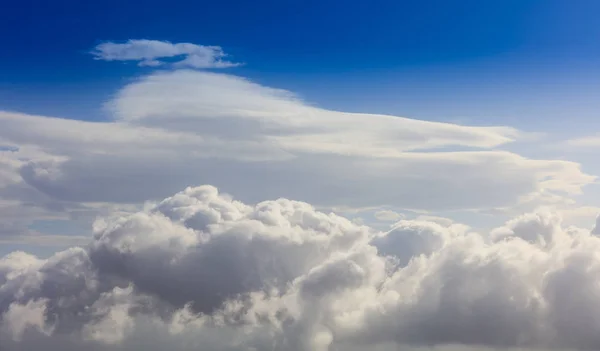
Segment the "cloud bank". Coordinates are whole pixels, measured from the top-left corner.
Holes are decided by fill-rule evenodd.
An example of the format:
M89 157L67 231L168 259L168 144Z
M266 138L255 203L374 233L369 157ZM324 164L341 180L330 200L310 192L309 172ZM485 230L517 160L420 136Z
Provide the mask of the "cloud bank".
M412 210L434 214L441 211L470 211L504 213L530 211L542 205L557 207L571 205L572 199L597 178L582 170L578 163L565 160L533 159L502 149L506 145L519 142L527 133L505 126L480 127L418 120L396 116L335 111L311 105L291 92L262 85L244 78L227 74L181 69L145 75L123 86L105 106L111 119L102 123L0 111L0 222L0 242L32 242L39 236L34 229L37 222L47 220L77 222L79 227L89 227L96 216L116 211L134 211L146 200L159 200L191 184L212 184L236 195L242 201L254 203L266 198L291 198L311 203L320 208L334 207ZM55 242L70 242L64 233L56 233ZM147 57L124 54L116 57Z
M289 197L325 206L391 206L432 211L439 210L507 208L523 202L540 203L556 201L557 197L576 194L596 178L583 172L578 163L560 160L536 160L498 149L503 145L518 140L522 132L509 127L477 127L417 120L395 116L339 112L311 106L289 92L260 85L236 76L204 72L179 70L148 75L124 87L106 106L114 120L100 123L0 112L0 141L18 151L2 151L1 167L6 170L6 177L1 179L7 199L13 199L27 189L29 196L53 203L138 203L147 199L158 199L196 182L214 184L235 193L245 201L255 202L265 198Z
M172 43L167 41L149 40L141 39L143 40L129 40L123 43L109 42L105 42L97 45L91 53L96 60L111 61L138 61L138 66L148 66L155 67L170 64L176 67L183 67L203 69L214 68L225 68L238 66L240 64L224 60L226 55L220 46L206 46L189 43Z
M600 238L586 230L562 226L560 218L550 213L532 213L518 217L489 233L474 233L468 226L447 221L402 220L384 233L335 215L317 211L309 204L282 198L249 206L207 185L188 188L139 212L108 217L95 223L93 240L86 246L71 248L44 260L20 251L0 259L0 338L3 350L75 349L120 350L143 347L149 350L190 350L200 348L207 350L385 350L462 345L477 348L557 348L590 350L600 348L600 284Z

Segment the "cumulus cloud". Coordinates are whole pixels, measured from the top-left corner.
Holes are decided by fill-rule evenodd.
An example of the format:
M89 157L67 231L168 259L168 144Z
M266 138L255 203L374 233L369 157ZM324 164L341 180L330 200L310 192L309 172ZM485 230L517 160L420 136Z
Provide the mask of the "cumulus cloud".
M155 67L170 63L176 67L183 67L204 69L211 68L225 68L238 66L240 64L225 60L226 55L220 46L207 46L188 43L172 43L167 41L149 40L141 39L143 40L129 40L123 43L109 42L105 42L98 45L91 52L97 60L112 61L138 61L138 65Z
M190 187L139 212L105 218L94 225L94 237L84 247L74 247L43 260L20 251L0 259L0 339L3 350L79 349L102 350L150 349L192 350L201 347L208 350L394 350L399 347L410 348L464 349L533 348L594 349L600 348L600 288L597 283L600 276L600 239L588 230L563 226L560 217L551 213L532 213L518 217L489 233L479 233L459 223L403 220L384 233L335 215L319 212L309 204L281 198L249 205L220 192L213 186Z

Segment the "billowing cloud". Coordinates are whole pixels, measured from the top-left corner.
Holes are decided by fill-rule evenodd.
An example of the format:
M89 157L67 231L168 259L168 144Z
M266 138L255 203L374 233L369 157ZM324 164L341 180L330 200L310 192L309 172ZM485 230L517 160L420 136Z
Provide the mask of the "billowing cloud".
M283 199L245 204L207 185L188 188L137 213L110 216L95 223L93 239L84 247L74 247L43 260L19 251L0 259L0 338L2 350L77 349L103 350L150 349L192 350L201 347L207 350L394 350L398 348L531 348L596 349L600 347L600 323L596 317L600 312L600 238L583 229L562 226L560 217L549 212L522 215L487 234L475 232L467 226L447 221L402 220L386 233L358 225L342 217L317 211L307 203Z
M91 53L94 55L95 59L107 61L138 61L140 66L159 66L164 65L170 62L173 66L204 69L207 68L224 68L236 66L240 64L224 60L226 55L220 46L207 46L188 43L172 43L167 41L149 40L143 39L141 40L129 40L123 43L109 42L105 42L97 45Z

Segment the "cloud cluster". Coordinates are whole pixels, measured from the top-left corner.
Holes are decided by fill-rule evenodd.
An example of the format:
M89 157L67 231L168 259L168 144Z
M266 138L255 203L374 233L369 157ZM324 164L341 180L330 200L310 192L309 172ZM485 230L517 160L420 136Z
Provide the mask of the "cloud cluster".
M210 186L190 187L137 213L110 216L95 223L93 240L85 247L73 247L44 260L19 251L0 259L0 339L3 351L53 349L124 350L128 349L213 350L394 350L400 347L437 347L542 348L594 349L600 348L600 254L600 238L587 230L562 226L560 218L550 213L533 213L520 216L487 234L473 232L469 227L449 221L402 220L383 233L335 215L316 211L311 205L282 198L250 205L238 201Z
M109 42L105 42L97 45L91 53L94 55L95 59L107 61L139 61L138 66L160 66L169 63L176 67L183 67L203 69L210 68L225 68L238 66L240 64L224 60L226 55L220 46L206 46L189 43L172 43L167 41L149 40L143 39L141 40L129 40L123 43Z

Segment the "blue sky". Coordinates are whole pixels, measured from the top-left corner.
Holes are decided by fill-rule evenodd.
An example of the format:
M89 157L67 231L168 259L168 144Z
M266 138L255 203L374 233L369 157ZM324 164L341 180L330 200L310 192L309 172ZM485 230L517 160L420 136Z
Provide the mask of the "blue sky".
M508 121L524 127L543 119L549 128L559 128L564 118L595 126L597 83L600 73L598 65L600 28L594 16L600 9L597 1L470 1L383 1L367 2L301 1L215 2L175 1L166 6L161 2L148 1L142 6L134 2L108 1L85 3L74 1L41 1L11 2L0 14L0 29L6 34L1 54L0 106L7 109L85 119L103 118L98 106L127 80L146 71L130 63L119 65L91 60L86 53L99 42L149 39L217 45L246 66L230 70L268 85L291 90L319 106L336 109L387 113L425 119L448 120L468 119L477 125Z

